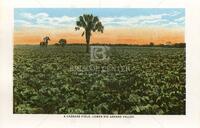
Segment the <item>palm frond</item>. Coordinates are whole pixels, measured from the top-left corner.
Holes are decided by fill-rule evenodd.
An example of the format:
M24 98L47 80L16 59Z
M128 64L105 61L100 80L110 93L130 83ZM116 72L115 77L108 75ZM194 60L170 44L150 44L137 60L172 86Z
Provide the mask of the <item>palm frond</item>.
M83 32L81 36L84 36L85 32Z
M97 31L103 33L104 27L101 22L98 22L95 27L95 31Z
M78 30L80 30L80 27L75 27L76 32Z
M96 32L96 31L99 32L103 33L104 27L97 16L93 16L92 14L82 14L84 15L80 16L78 21L76 22L77 28L74 29L76 30L80 30L80 28L84 28L85 29L85 32L84 31L81 36L83 36L87 33L85 33L86 32L90 33L89 35L91 36L91 31Z

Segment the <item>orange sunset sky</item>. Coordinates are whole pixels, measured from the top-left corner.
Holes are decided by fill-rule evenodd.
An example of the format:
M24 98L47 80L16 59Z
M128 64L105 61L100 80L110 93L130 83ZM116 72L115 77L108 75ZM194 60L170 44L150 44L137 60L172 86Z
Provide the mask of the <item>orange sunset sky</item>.
M110 15L102 15L103 12L96 9L71 10L77 13L72 14L67 11L62 15L51 11L51 10L40 10L22 9L15 10L15 11L15 21L14 40L14 44L39 44L44 36L49 36L51 40L48 44L53 44L57 43L59 39L63 38L67 39L67 43L85 43L85 38L81 36L83 30L77 31L74 29L77 18L80 14L92 11L91 13L98 15L100 15L99 18L102 22L105 28L103 33L92 33L91 43L98 43L121 44L149 44L149 42L153 42L156 44L164 44L169 41L173 43L184 43L184 17L183 10L176 10L170 9L166 10L148 10L148 9L140 11L141 10L120 10L129 13L122 13L120 16L120 12L114 15L112 9L104 9L104 11L110 12ZM130 12L138 12L134 14Z
M176 28L172 29L164 28L143 28L133 29L135 28L129 29L122 28L120 29L111 28L107 30L105 29L103 34L99 33L93 33L91 39L91 43L109 43L113 44L114 43L121 44L125 43L126 44L146 44L150 42L154 42L156 44L164 43L170 41L173 43L177 43L184 42L184 31L181 29ZM59 30L39 29L32 29L24 28L20 31L14 32L14 40L15 44L39 44L39 43L45 35L49 35L51 39L50 44L54 44L54 43L58 42L59 39L63 38L67 39L68 44L69 43L85 43L85 38L81 36L82 31L72 31L65 29L67 30Z

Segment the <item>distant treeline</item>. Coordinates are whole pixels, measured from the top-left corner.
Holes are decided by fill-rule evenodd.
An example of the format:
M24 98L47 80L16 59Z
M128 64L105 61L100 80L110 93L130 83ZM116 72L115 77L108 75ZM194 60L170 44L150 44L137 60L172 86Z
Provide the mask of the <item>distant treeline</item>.
M174 44L170 43L162 44L158 44L154 45L154 43L150 43L145 45L139 45L141 46L154 47L170 47L181 48L185 48L186 46L186 44L184 43L172 43Z
M94 46L94 45L101 46L130 46L145 47L170 47L181 48L185 48L186 46L186 44L184 43L175 43L171 44L173 43L159 44L155 44L151 42L148 44L142 44L144 45L138 44L99 44L101 43L94 44L94 43L89 45ZM75 44L67 44L70 45L83 45L83 46L87 44L81 44L83 43L77 44L79 43Z

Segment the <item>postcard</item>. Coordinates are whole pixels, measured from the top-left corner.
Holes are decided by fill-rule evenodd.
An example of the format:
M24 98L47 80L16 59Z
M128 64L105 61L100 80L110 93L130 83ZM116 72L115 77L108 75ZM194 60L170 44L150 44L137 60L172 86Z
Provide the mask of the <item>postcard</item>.
M179 0L168 1L160 0L125 0L121 1L107 0L88 0L84 1L80 0L59 0L55 1L47 0L31 0L27 1L23 0L17 0L14 2L2 0L0 4L0 98L0 128L75 128L102 127L108 128L112 127L141 128L186 128L190 127L199 128L200 111L199 94L200 89L199 84L200 69L199 36L200 24L199 6L197 2L193 1L188 2Z
M121 8L123 9L111 8L75 8L64 8L60 9L54 8L16 8L14 14L14 68L13 72L14 82L13 90L14 100L14 113L29 114L35 114L39 113L44 114L162 114L185 114L185 42L184 37L185 13L185 9L147 9L141 8L135 9Z

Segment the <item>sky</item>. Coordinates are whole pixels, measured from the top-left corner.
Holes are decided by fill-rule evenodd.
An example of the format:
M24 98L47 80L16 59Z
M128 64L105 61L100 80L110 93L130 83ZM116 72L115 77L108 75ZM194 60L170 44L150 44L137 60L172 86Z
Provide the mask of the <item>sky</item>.
M185 10L180 8L128 8L16 8L14 12L14 44L39 44L43 37L47 35L50 36L51 40L50 43L52 44L57 43L59 39L63 38L67 39L67 43L85 43L85 39L81 36L83 29L79 31L75 31L76 22L79 16L85 14L92 14L98 16L104 27L104 33L93 33L91 39L91 43L99 43L122 44L148 44L149 42L153 42L156 44L164 44L169 41L173 43L177 43L184 42L185 15Z

